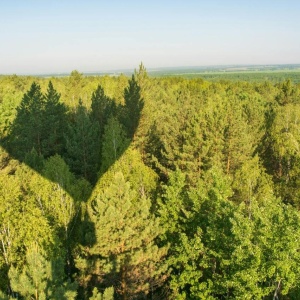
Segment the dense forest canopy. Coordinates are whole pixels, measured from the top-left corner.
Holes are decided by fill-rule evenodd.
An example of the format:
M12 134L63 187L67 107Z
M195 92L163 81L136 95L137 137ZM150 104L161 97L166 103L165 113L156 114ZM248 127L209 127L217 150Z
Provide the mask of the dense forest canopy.
M66 77L51 78L0 76L0 299L187 299L300 299L300 212L300 85L288 79L277 83L267 81L255 82L222 80L211 82L200 79L186 79L178 77L150 78L142 64L132 76L84 76L76 70Z

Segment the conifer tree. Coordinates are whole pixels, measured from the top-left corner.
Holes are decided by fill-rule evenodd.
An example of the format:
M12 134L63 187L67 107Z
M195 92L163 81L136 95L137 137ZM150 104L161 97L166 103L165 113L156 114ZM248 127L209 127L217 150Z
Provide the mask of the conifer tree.
M20 105L17 109L17 113L16 118L11 128L9 135L8 143L8 147L11 153L20 159L24 159L26 152L31 151L33 147L39 155L42 155L42 141L44 134L43 130L44 130L43 124L44 116L44 106L45 100L40 87L37 83L33 82L28 92L24 94L23 98Z
M245 161L250 158L253 152L253 145L252 141L251 136L248 131L248 127L243 117L243 112L241 108L241 105L236 98L229 97L226 104L225 109L221 114L226 114L226 123L223 129L224 131L224 147L223 149L225 168L227 174L233 174L241 165Z
M93 93L92 96L91 111L90 116L92 121L96 121L99 123L100 129L100 138L104 132L104 128L109 118L115 115L116 111L116 106L114 101L105 95L104 90L99 84L97 88Z
M52 83L53 82L49 81L47 92L45 96L44 119L43 124L45 135L42 143L43 149L42 154L46 157L56 154L62 154L64 147L64 135L66 127L67 120L66 119L66 112L67 110L64 104L60 103L60 96L54 88Z
M12 266L9 272L9 276L11 280L12 289L16 292L28 299L42 300L51 299L60 299L71 300L75 299L77 293L76 292L77 284L65 280L63 269L63 262L59 259L50 263L45 257L38 248L37 245L34 245L28 249L26 256L26 263L22 271Z
M89 300L114 300L114 291L113 287L108 287L110 288L106 288L103 293L99 292L96 287L93 289L93 293Z
M114 286L115 292L124 299L146 295L161 285L163 281L161 261L166 252L166 249L160 248L155 244L155 240L161 232L159 220L150 213L151 203L144 189L133 188L128 181L125 180L123 173L119 171L113 174L107 174L99 181L105 181L105 186L101 189L97 189L94 193L88 209L89 211L89 216L95 227L96 239L85 254L88 263L90 257L95 257L93 264L85 264L87 269L82 271L90 275L99 287L105 283L104 287ZM89 244L89 238L88 233L86 237Z
M99 124L91 122L90 118L86 109L83 105L82 101L80 101L76 111L74 118L74 122L69 125L67 132L65 136L66 142L66 160L70 166L71 170L78 176L82 176L90 182L94 183L96 179L96 175L99 167L100 153L100 149Z
M129 138L132 138L138 126L144 104L144 102L142 98L141 97L140 87L134 75L133 74L131 80L129 80L129 86L125 89L124 93L125 105L123 109L123 113L122 120L123 124L126 129Z

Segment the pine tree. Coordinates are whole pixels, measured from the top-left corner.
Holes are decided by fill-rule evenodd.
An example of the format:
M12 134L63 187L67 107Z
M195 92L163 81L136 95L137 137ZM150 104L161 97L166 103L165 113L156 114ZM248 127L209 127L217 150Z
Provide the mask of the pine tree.
M139 124L140 119L142 110L144 105L144 102L141 96L140 88L134 75L133 74L131 80L129 80L129 86L125 89L124 93L125 105L123 108L123 111L122 122L124 126L125 127L129 138L133 138L134 135L137 128Z
M108 287L110 288L106 288L103 293L99 292L96 287L93 289L93 293L89 300L114 300L114 291L113 287Z
M24 94L23 98L20 105L17 109L17 113L16 118L11 128L8 139L8 147L10 152L20 160L24 159L26 153L30 151L34 148L40 156L43 154L42 141L44 134L43 130L44 130L43 124L44 116L44 106L45 100L39 85L33 82L28 92Z
M122 295L123 299L128 299L130 295L145 294L149 293L151 286L155 286L155 279L159 280L160 273L157 265L164 254L164 250L159 248L155 245L154 240L160 233L158 219L151 217L150 213L151 201L130 188L130 184L124 180L123 174L119 172L115 174L113 181L110 186L99 195L91 204L90 216L96 227L96 235L97 241L96 245L91 248L90 253L98 254L102 257L104 264L104 268L110 271L110 276L115 277L114 281L116 292Z
M62 299L71 300L75 299L77 286L76 283L71 283L64 279L63 268L63 262L59 259L51 263L45 257L38 248L37 245L34 245L28 249L26 256L26 264L22 271L12 267L9 272L9 276L11 280L12 289L26 298L38 300L55 299Z
M98 121L100 128L100 138L104 132L104 128L107 123L108 119L115 115L116 111L116 106L114 101L105 95L104 90L99 84L97 88L93 93L92 96L91 110L90 117L92 121Z
M99 168L100 158L100 147L99 124L92 122L85 107L83 105L82 101L79 101L79 104L77 108L73 123L69 124L69 127L65 136L66 142L66 160L70 166L70 168L77 176L82 176L89 181L93 183L96 181L97 173Z
M62 154L64 147L64 132L65 134L67 120L66 119L66 112L67 110L64 104L60 103L60 96L54 88L51 81L49 81L47 92L45 95L45 102L44 113L43 130L45 133L42 144L42 154L46 157L56 154Z

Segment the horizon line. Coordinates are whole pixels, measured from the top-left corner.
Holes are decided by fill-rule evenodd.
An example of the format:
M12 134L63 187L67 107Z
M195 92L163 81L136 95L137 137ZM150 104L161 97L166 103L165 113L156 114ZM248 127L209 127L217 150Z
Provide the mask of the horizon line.
M256 67L287 67L287 66L295 68L300 68L300 63L277 63L273 64L227 64L205 65L184 65L176 66L154 67L149 68L145 67L147 72L151 72L169 70L174 70L181 69L179 70L190 69L204 69L202 70L213 69L229 68ZM127 73L132 73L139 68L121 68L119 69L109 69L94 71L84 71L82 72L76 69L70 71L46 72L29 72L7 73L0 73L0 76L14 76L12 75L21 76L47 76L45 75L52 76L57 75L62 76L66 76L70 75L73 71L77 71L83 75L95 75L99 74L104 75L119 75Z

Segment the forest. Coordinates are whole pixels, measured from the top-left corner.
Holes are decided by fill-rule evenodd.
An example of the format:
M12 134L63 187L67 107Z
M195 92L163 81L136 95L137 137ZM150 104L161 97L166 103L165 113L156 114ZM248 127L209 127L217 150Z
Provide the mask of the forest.
M264 80L258 82L235 80L220 80L210 81L199 78L163 77L150 77L142 63L132 76L85 76L76 70L66 77L0 76L0 299L112 300L117 299L300 299L300 84L286 78L279 82Z

